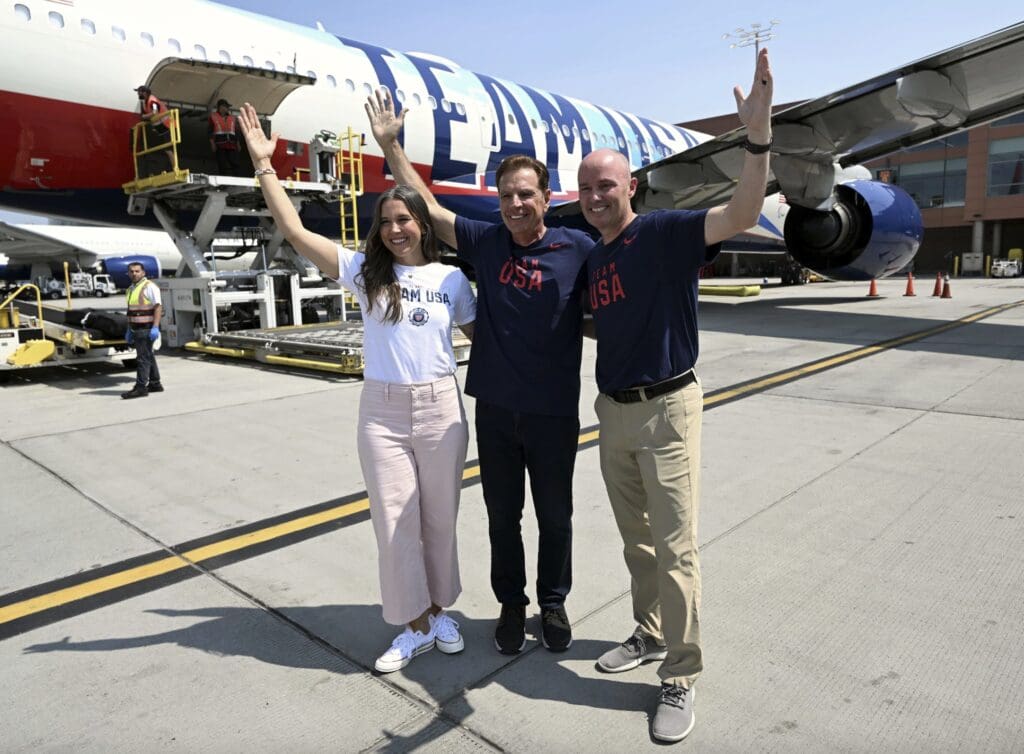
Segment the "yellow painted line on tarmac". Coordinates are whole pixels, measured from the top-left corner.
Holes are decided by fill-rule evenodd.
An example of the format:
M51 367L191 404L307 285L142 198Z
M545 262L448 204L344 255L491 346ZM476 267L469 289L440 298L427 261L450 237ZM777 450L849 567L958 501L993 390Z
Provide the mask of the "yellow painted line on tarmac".
M148 563L0 607L0 625L28 616L202 563L215 558L351 516L369 510L368 498L364 497L335 507L235 536ZM1021 305L1024 301L991 308L936 327L820 360L730 389L705 397L705 408L852 361L923 339ZM583 446L600 438L598 429L588 429L580 433L578 443ZM480 474L478 462L464 468L463 482L475 480Z

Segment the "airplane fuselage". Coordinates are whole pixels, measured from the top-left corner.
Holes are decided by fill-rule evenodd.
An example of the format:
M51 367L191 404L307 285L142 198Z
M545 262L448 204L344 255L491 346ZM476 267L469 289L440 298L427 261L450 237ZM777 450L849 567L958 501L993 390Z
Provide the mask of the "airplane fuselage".
M0 50L0 120L4 132L17 136L0 140L0 172L5 183L0 202L9 207L106 222L129 223L120 186L134 176L128 133L138 119L139 102L133 88L149 80L154 68L166 58L189 58L304 74L317 79L314 86L301 87L286 98L272 118L273 130L283 135L274 161L280 175L309 164L304 147L319 130L367 132L364 104L371 91L384 86L409 110L403 139L407 153L443 203L465 216L495 219L494 171L501 160L512 153L530 154L549 166L554 203L576 198L576 170L583 156L598 148L618 149L636 168L693 146L711 137L664 123L463 69L451 61L420 53L403 53L200 0L179 0L170 14L165 6L109 0L82 0L70 5L29 0L0 16L5 43ZM365 188L371 196L392 185L379 150L370 138L364 152Z

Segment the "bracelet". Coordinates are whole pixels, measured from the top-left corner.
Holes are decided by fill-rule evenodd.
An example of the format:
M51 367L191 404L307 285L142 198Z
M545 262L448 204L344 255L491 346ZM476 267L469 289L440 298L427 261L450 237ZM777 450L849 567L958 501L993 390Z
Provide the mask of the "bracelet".
M745 138L742 145L745 150L752 154L762 154L767 152L771 149L773 142L772 137L767 144L759 144L751 142L749 138Z
M276 175L276 170L270 166L266 168L258 168L255 170L254 177L257 178L264 175Z

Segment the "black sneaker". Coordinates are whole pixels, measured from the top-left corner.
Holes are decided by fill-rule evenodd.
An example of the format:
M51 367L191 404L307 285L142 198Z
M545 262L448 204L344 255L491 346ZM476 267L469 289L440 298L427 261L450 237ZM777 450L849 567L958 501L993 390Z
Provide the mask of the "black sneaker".
M144 388L140 388L137 386L131 390L127 392L122 393L121 396L122 399L132 399L140 397L146 397L148 394L148 390Z
M495 631L495 646L501 654L512 655L521 652L525 646L525 606L503 604L501 612Z
M542 608L541 618L542 630L542 640L545 647L551 652L561 652L567 650L572 645L572 637L571 626L563 605L552 608Z
M155 393L164 392L164 388L160 382L153 383L149 383L148 388L148 392Z

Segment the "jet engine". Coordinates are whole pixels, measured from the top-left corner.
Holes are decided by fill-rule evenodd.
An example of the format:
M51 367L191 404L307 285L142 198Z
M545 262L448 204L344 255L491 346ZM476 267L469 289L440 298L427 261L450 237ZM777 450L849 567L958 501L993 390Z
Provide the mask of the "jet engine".
M923 226L919 209L911 197L897 186L868 180L857 180L835 186L835 205L827 212L791 205L785 220L784 237L788 252L802 265L833 280L865 280L884 277L900 270L913 258L923 237Z
M128 269L129 264L137 263L142 264L148 278L154 279L160 276L162 271L159 260L155 257L147 255L128 255L120 257L108 257L103 260L104 271L108 274L119 289L126 289L132 284L128 274Z

